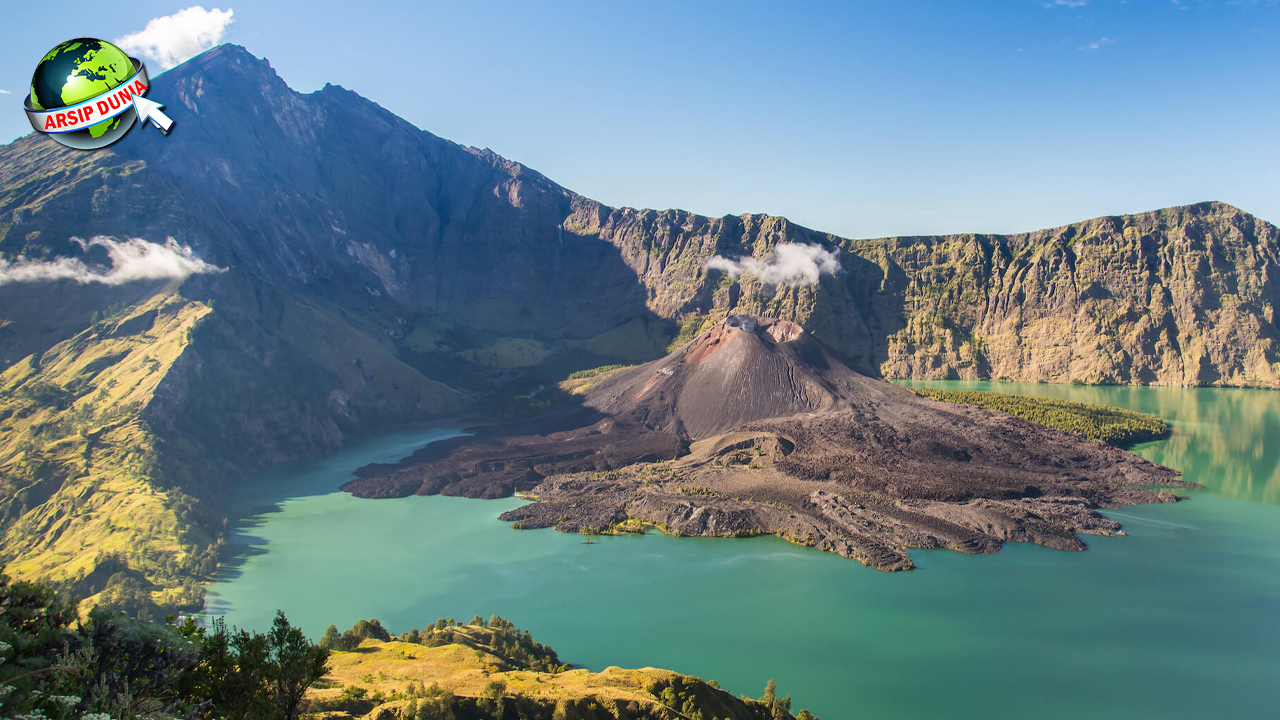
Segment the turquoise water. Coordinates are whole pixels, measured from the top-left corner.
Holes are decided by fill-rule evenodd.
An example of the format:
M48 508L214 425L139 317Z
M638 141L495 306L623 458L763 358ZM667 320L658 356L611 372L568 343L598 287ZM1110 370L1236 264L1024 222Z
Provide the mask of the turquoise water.
M502 614L554 646L565 660L589 667L653 665L717 680L732 692L757 694L769 678L825 720L848 718L1256 718L1277 716L1280 681L1280 393L1245 390L1082 387L954 382L949 387L994 389L1114 404L1160 415L1174 424L1172 439L1137 447L1138 454L1183 470L1188 478L1208 486L1179 505L1139 506L1108 513L1124 524L1128 538L1086 538L1091 550L1073 554L1013 543L996 555L972 557L948 551L916 552L917 571L890 575L772 538L736 539L669 538L658 534L603 539L595 545L549 530L515 531L494 518L520 500L483 501L438 497L368 501L335 492L357 465L399 458L423 442L452 435L440 430L402 433L355 446L319 465L283 470L261 478L242 497L236 540L244 553L210 590L210 608L242 626L264 628L278 607L316 636L331 622L344 629L363 617L376 617L398 631L439 618Z

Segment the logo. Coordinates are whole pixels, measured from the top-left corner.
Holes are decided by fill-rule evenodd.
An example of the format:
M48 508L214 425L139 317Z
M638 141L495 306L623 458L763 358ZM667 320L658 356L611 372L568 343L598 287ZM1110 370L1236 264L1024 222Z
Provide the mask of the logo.
M34 129L71 148L90 150L106 147L123 137L136 121L150 122L167 135L174 122L161 111L162 105L143 97L149 88L149 80L144 65L110 43L92 38L78 38L58 44L42 58L33 75L30 91L24 103L27 116Z

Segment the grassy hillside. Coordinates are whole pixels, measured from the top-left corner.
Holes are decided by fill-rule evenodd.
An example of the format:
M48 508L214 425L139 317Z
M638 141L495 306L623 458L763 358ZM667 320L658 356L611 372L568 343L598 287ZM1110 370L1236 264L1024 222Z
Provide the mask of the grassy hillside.
M1171 429L1169 425L1157 417L1106 405L1089 404L1053 398L1024 396L982 391L963 391L928 388L911 388L918 395L945 402L976 406L1000 411L1037 423L1087 437L1119 447L1126 447L1138 443L1167 437Z
M3 484L4 554L11 572L20 578L41 577L73 585L93 603L104 590L111 596L135 591L141 576L151 576L161 587L155 599L166 606L191 607L201 596L189 579L203 577L214 569L214 537L196 520L193 500L177 487L164 487L160 442L142 415L164 377L189 345L192 331L209 313L209 306L166 292L96 324L38 357L33 354L0 374L0 480Z
M237 481L254 470L278 461L323 456L352 436L466 408L468 399L393 358L381 345L332 316L269 287L220 276L218 291L172 284L137 303L92 316L88 327L42 352L22 358L0 373L0 559L18 579L42 578L70 588L90 605L106 604L149 617L201 607L204 581L216 570L225 525L219 510ZM53 284L26 284L29 297L56 303Z
M443 619L423 632L415 630L396 638L382 634L380 625L365 634L385 637L357 638L358 646L348 651L333 651L323 687L310 691L311 711L335 717L363 717L408 720L451 717L513 717L557 719L683 718L689 720L789 720L791 700L770 690L762 700L734 697L710 681L653 668L635 669L607 668L599 672L565 666L549 667L541 660L550 657L554 666L556 654L499 617L484 621L477 617L467 624L454 624ZM540 652L529 654L523 649L535 646ZM813 718L807 711L800 711L799 718Z

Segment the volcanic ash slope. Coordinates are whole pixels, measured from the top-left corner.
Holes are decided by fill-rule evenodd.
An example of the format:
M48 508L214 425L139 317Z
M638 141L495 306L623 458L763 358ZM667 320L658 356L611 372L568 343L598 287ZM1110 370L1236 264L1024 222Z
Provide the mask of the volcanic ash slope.
M1177 500L1173 494L1145 489L1156 486L1191 486L1175 472L1118 449L991 410L936 402L849 369L828 348L792 322L739 315L730 316L678 351L651 363L612 372L588 388L574 429L536 434L511 428L431 446L399 466L366 467L345 489L365 498L440 493L491 498L522 490L539 501L501 516L521 528L554 527L561 531L634 530L650 523L676 535L739 536L767 533L840 554L886 571L911 568L907 548L950 548L969 553L995 552L1005 540L1034 542L1065 550L1085 550L1077 534L1118 535L1120 525L1097 514L1097 508Z

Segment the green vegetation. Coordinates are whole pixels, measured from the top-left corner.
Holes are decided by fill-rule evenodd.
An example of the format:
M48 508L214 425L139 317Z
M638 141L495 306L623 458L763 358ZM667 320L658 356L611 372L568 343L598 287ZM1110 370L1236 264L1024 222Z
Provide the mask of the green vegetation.
M610 527L608 532L613 535L628 534L644 534L646 526L644 522L635 518L627 518L626 520L614 524Z
M576 371L569 374L566 379L558 383L558 389L570 395L584 395L599 383L613 373L634 366L621 364L612 364Z
M579 348L596 356L624 363L635 363L644 362L662 356L675 331L672 323L655 317L634 317L623 324L585 341L565 341L568 348Z
M541 363L554 353L539 341L522 338L500 338L481 347L463 350L456 353L459 358L483 368L493 368L508 369L532 367Z
M945 402L975 406L1004 412L1040 424L1100 441L1118 447L1126 447L1138 443L1167 437L1171 427L1160 418L1110 406L1082 403L1053 398L1035 397L980 391L964 391L924 388L911 388L917 395Z
M576 371L570 374L567 379L574 380L593 378L593 377L629 366L621 364L611 364L593 368Z
M667 346L667 352L674 352L693 340L708 327L715 322L716 318L694 313L680 319L677 334Z
M393 635L376 620L362 621L344 634L330 627L320 644L340 642L343 648L331 656L331 671L311 694L307 712L318 718L362 717L403 720L519 718L533 720L630 720L683 718L690 720L817 720L806 710L792 716L790 697L778 697L771 682L762 699L734 698L716 683L657 669L628 670L612 667L596 673L561 664L555 652L502 618L476 616L464 624L441 618L426 628Z
M140 304L101 316L87 329L38 356L33 355L0 372L0 527L4 532L2 560L17 579L44 579L79 597L87 597L86 605L101 606L149 620L201 607L203 596L202 582L215 570L221 546L221 522L194 493L199 492L187 469L176 464L152 422L144 414L171 367L190 345L191 332L209 315L208 305L161 293Z
M683 486L678 489L685 495L698 496L722 499L728 497L724 494L708 487L700 486L687 487Z
M45 584L10 580L0 573L0 712L5 717L33 720L157 720L167 718L261 720L297 720L303 712L307 691L326 672L329 652L313 644L280 613L267 634L230 629L219 619L207 630L189 619L180 624L139 621L96 607L81 621L77 601Z
M397 639L402 642L434 647L449 645L462 645L498 659L504 668L553 673L569 670L570 666L561 664L555 651L535 641L528 631L522 631L509 621L495 615L486 620L477 615L465 626L452 619L440 618L422 630L415 628L394 638L377 619L360 621L351 629L339 634L335 626L330 626L319 643L319 647L341 651L354 651L366 640L387 642Z

